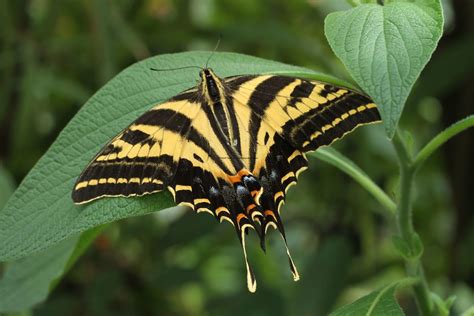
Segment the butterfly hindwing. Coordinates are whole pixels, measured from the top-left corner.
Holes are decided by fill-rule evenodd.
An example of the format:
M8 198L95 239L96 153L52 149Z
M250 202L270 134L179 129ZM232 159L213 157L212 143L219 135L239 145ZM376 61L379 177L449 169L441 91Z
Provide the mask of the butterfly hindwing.
M245 113L242 125L246 126L247 140L243 142L248 148L243 148L243 152L248 155L247 160L249 167L253 174L268 182L266 192L272 196L278 210L284 200L288 187L296 183L298 175L307 168L307 160L304 153L332 143L360 125L379 121L380 117L375 105L370 99L363 95L347 89L321 82L283 76L239 76L228 79L228 83L233 96L236 112Z

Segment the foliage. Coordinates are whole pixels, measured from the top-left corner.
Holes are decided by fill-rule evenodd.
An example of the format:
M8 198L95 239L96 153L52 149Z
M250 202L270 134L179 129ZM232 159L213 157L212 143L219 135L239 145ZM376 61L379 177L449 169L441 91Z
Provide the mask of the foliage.
M77 208L69 197L74 179L103 144L147 108L195 84L196 72L185 70L155 73L148 68L170 68L204 64L211 52L192 52L151 57L128 67L101 88L76 115L25 178L0 214L0 259L8 262L0 286L0 312L27 310L51 295L34 313L43 314L189 314L250 315L329 314L399 315L414 312L412 297L416 299L420 315L467 311L472 301L472 291L461 278L449 285L440 286L449 269L445 254L448 250L445 228L435 228L453 209L447 184L440 179L440 160L431 160L424 169L419 168L442 144L474 124L474 116L464 118L428 141L439 127L439 116L434 115L436 104L431 101L429 115L411 110L426 101L428 78L421 77L406 107L405 102L421 72L430 59L441 34L443 23L439 1L365 1L348 1L355 7L346 11L328 14L324 29L330 45L359 86L381 106L387 135L394 136L390 143L379 127L368 127L353 134L335 149L325 148L309 155L337 167L361 186L349 184L348 178L311 158L309 171L290 193L283 217L289 218L287 233L295 258L301 258L302 281L294 285L279 275L284 265L284 253L274 253L272 235L267 256L254 249L249 250L262 277L262 287L253 297L244 292L242 265L233 258L240 258L229 228L211 223L205 216L183 215L178 207L148 214L173 205L166 192L136 199L105 199ZM82 47L86 33L80 4L68 3L62 11L47 2L32 2L26 19L18 4L2 2L4 51L0 57L4 77L21 78L17 93L11 83L0 86L2 131L12 131L0 156L7 168L0 168L0 208L12 190L11 172L18 181L38 158L76 109L60 107L64 103L80 105L90 93L109 79L133 57L141 60L148 55L153 42L160 52L212 47L216 28L224 33L224 39L235 38L225 49L259 55L347 76L324 42L323 26L313 18L345 6L332 3L307 11L308 3L274 2L273 19L262 19L269 7L254 1L191 2L177 1L109 2L102 0L86 5L94 29L90 55ZM211 65L220 76L245 73L284 73L321 79L344 85L349 83L302 68L244 55L218 52L211 58ZM36 30L22 39L18 63L14 25ZM166 35L150 34L150 15L152 11ZM417 131L413 135L396 128L403 110L406 128ZM14 120L6 101L19 104ZM46 52L38 50L40 38L49 40ZM147 214L114 224L107 224L122 218ZM54 20L56 37L47 36ZM403 312L394 297L397 286L401 288L398 296ZM464 271L474 273L467 257ZM474 238L465 240L464 250L474 243ZM396 174L394 151L398 159L400 174ZM420 151L414 150L420 142L428 143ZM451 294L466 293L454 301ZM286 16L300 17L287 23ZM362 17L375 22L362 24ZM406 289L413 288L413 296Z
M332 316L351 315L365 315L369 316L374 315L383 315L396 316L403 315L402 311L394 298L395 291L399 283L397 282L393 284L390 284L383 288L361 298L349 305L343 307L337 310L333 313L331 313Z
M350 10L329 14L326 20L326 34L332 48L345 65L355 80L373 99L379 106L387 134L391 139L394 134L405 103L413 85L424 67L430 58L441 36L443 25L441 6L440 1L431 1L421 0L412 2L399 1L389 2L385 5L372 4L362 5Z

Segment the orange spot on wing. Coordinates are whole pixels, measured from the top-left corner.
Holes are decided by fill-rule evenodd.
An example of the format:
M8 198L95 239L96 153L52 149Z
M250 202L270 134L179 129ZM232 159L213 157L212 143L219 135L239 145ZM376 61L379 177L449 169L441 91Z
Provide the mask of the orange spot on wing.
M233 184L236 183L241 182L242 177L250 174L250 172L246 169L241 169L237 174L230 176L228 176L229 181Z
M218 207L216 210L216 215L218 215L222 212L224 212L229 213L228 209L224 207L220 206L222 207Z
M273 217L276 221L276 217L273 211L271 210L265 210L264 212L265 216L269 216Z
M237 215L237 222L239 225L240 227L240 221L245 218L247 218L247 216L245 214L241 213Z
M247 206L246 211L247 213L251 213L249 212L257 206L254 204L249 204L251 205Z

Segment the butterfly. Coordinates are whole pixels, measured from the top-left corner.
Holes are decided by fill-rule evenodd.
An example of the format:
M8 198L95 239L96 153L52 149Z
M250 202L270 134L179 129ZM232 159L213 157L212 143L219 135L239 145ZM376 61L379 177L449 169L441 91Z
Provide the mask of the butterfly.
M138 196L169 190L177 204L188 206L198 213L207 211L221 222L227 221L233 225L242 247L247 274L247 285L250 292L256 292L256 278L248 259L245 242L246 233L252 228L259 235L261 248L265 251L265 237L271 227L281 234L295 282L300 278L289 250L280 211L289 187L295 184L300 173L307 168L307 159L305 154L335 141L359 126L380 121L380 116L376 106L368 96L349 89L318 81L279 75L243 75L219 78L211 68L201 68L199 84L148 110L109 142L92 160L79 177L73 188L72 199L77 204L87 203L103 197Z

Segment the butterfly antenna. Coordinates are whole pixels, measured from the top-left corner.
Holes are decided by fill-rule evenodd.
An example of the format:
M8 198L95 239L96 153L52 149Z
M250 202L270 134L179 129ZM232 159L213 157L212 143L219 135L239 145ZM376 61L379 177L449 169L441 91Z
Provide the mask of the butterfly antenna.
M206 62L206 64L205 68L208 68L209 61L210 61L214 54L217 50L219 46L221 38L221 35L219 35L219 37L217 41L216 45L213 51L208 58Z
M150 68L150 70L155 71L170 71L186 69L192 68L196 68L202 70L202 67L196 66L186 66L182 67L172 68L160 69L154 68Z

